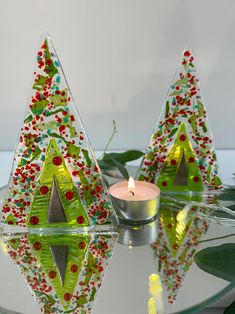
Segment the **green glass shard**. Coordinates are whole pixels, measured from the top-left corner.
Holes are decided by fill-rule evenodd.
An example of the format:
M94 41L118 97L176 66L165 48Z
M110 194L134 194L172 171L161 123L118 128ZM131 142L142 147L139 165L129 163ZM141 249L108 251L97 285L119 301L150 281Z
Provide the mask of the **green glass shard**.
M65 310L70 306L72 296L77 283L80 272L82 268L85 256L90 240L90 235L86 234L81 234L72 236L70 235L61 235L42 236L33 234L28 237L33 251L44 270Z
M89 221L80 199L78 192L74 186L73 182L67 168L63 157L54 139L51 139L47 151L41 174L37 186L35 194L27 221L28 227L36 228L43 227L64 227L68 226L75 227L80 227L89 226Z
M197 164L197 160L188 137L185 124L182 123L176 135L176 137L172 147L168 155L164 164L157 183L162 191L181 191L183 192L188 191L202 191L203 187L202 178Z

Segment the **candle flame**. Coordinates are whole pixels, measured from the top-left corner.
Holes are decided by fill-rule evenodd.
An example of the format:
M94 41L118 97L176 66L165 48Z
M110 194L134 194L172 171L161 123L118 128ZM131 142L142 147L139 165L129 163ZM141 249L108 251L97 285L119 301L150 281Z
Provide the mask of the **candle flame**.
M130 192L134 193L135 191L135 184L134 180L130 175L128 183L128 188L129 192Z

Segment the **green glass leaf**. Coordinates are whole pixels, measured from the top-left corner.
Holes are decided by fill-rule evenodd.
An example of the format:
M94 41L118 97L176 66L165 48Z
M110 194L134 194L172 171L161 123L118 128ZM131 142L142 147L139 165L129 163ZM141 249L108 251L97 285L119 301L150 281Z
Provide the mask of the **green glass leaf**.
M24 123L28 123L32 121L33 120L33 116L31 115L30 115L24 119Z
M194 114L188 119L190 120L188 120L191 125L191 126L195 135L196 134L198 133L197 123L197 119L195 114Z
M63 111L63 109L61 108L59 109L54 111L48 112L45 113L46 117L48 117L56 114Z
M179 91L174 91L176 92L172 92L169 96L176 96L181 94L183 92Z
M222 183L219 177L217 176L215 176L214 181L215 186L217 187L222 186Z
M49 78L41 75L38 75L37 80L36 78L35 82L33 86L33 89L40 90L42 90L44 87L46 83L46 80Z
M172 130L168 136L170 138L179 130L176 128Z
M66 106L67 104L67 100L68 96L67 95L67 89L63 89L65 90L59 92L58 94L58 92L54 95L50 97L51 102L52 102L55 107L62 106Z
M43 112L47 106L49 102L48 100L44 99L40 100L39 100L35 102L32 106L31 110L33 114L37 116L43 113Z
M200 251L195 255L194 259L198 267L210 274L228 281L233 281L235 278L235 243L227 243L218 246L212 247L207 248Z
M51 78L56 74L58 73L58 70L54 64L53 60L52 60L48 45L47 38L44 43L45 53L44 51L45 66L44 70L49 76Z
M169 101L166 101L166 103L165 108L166 106L165 111L165 116L167 119L167 117L169 113L170 108L169 107Z
M200 119L202 116L203 118L204 112L204 105L202 104L203 103L198 100L197 102L198 106L198 111Z

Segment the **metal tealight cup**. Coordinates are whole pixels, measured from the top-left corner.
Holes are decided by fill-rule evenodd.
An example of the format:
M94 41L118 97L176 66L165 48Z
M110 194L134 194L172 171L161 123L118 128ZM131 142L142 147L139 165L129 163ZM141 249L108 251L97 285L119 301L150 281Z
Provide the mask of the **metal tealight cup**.
M119 182L111 186L109 190L114 207L119 218L122 223L139 224L144 224L154 220L158 213L160 200L160 189L155 185L151 183L143 181L135 181L140 183L146 188L150 188L156 190L156 196L150 199L142 200L130 200L122 199L116 196L115 196L113 192L118 185L124 185L124 180L123 182ZM127 183L126 184L127 187Z

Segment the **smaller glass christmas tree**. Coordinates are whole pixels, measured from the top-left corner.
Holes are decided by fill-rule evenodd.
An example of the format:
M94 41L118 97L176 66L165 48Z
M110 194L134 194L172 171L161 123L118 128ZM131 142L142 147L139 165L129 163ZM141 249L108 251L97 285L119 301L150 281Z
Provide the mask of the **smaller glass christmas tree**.
M194 62L194 58L191 51L187 49L183 53L182 62L170 88L167 98L158 122L145 153L142 163L137 175L139 180L144 180L155 183L159 186L161 190L182 192L191 191L214 190L222 188L222 184L218 174L218 166L211 133L209 127L206 112L200 90Z

